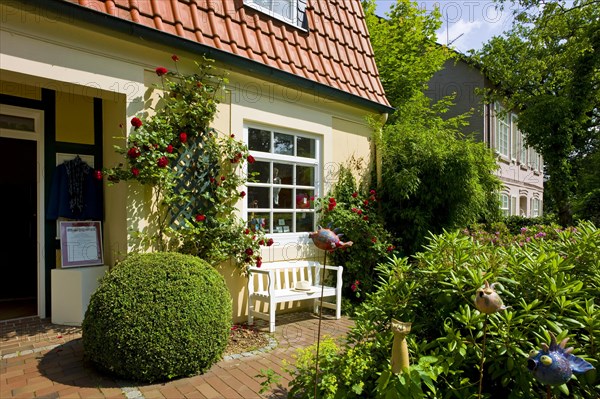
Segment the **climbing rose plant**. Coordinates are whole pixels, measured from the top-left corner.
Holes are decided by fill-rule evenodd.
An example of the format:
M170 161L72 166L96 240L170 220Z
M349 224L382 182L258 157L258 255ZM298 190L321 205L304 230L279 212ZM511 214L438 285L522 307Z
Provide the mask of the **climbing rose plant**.
M215 74L212 60L204 58L202 63L196 63L197 72L193 74L180 73L178 67L179 57L173 54L172 59L175 64L175 72L161 66L154 70L162 82L150 90L160 90L160 99L149 117L134 117L129 121L133 129L127 138L125 147L115 146L117 151L125 156L124 162L113 168L103 171L110 183L116 183L122 180L135 181L152 188L154 205L148 219L151 228L135 233L143 247L175 251L196 255L212 264L216 264L233 257L243 273L249 265L261 265L260 245L272 245L272 240L266 240L260 226L251 228L237 215L235 204L247 194L240 189L252 175L243 175L245 162L253 163L254 159L249 155L247 147L232 134L220 133L208 126L214 118L226 78Z

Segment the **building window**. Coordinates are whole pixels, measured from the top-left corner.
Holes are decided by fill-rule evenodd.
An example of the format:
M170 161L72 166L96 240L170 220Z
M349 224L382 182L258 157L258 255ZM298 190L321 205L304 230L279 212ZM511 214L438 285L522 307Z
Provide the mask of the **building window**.
M532 148L530 148L529 159L529 166L534 170L539 170L538 155L534 149Z
M256 181L247 183L247 220L252 229L262 229L267 233L273 234L310 232L315 230L315 222L314 198L318 195L320 180L319 154L320 144L319 137L295 133L279 129L275 130L252 127L247 127L245 132L250 153L256 161L248 165L248 173Z
M500 115L503 110L501 106L497 106L496 122L496 149L499 154L505 157L509 158L509 146L510 128L509 115Z
M511 134L512 132L511 141L511 157L514 161L520 156L520 150L521 132L518 130L516 120L516 115L511 115Z
M506 194L500 194L500 208L503 216L508 216L510 215L509 196Z
M541 202L539 199L535 198L532 201L532 216L535 217L541 216L540 208Z
M307 29L306 23L305 12L307 0L244 0L244 4L271 16L304 29Z

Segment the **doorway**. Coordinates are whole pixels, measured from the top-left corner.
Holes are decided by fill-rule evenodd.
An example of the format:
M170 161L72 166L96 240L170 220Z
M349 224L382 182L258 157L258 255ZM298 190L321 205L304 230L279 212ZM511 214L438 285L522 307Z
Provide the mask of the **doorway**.
M0 157L3 161L4 167L0 168L0 208L2 212L2 226L0 236L0 252L4 266L2 270L3 287L0 291L0 320L4 320L37 315L38 294L37 261L38 220L37 203L38 196L37 187L37 141L0 137Z

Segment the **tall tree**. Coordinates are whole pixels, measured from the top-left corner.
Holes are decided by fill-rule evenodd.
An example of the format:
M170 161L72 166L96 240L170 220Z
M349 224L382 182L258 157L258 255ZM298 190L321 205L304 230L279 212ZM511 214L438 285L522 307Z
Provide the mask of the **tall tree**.
M508 108L519 111L518 126L525 135L527 143L543 156L549 180L546 190L556 208L560 222L564 225L572 224L571 202L575 191L576 178L572 175L575 162L597 148L600 131L600 2L596 0L575 0L569 8L565 1L520 0L522 8L517 14L513 26L503 37L494 37L475 54L486 74L497 85L488 94L491 99L503 101ZM498 0L501 4L506 0Z
M446 47L437 44L435 33L441 24L439 11L429 12L421 9L416 1L396 0L384 19L374 15L374 1L364 1L367 22L376 61L387 97L397 110L383 128L378 146L382 151L382 185L379 189L386 227L399 239L398 243L408 255L420 250L429 232L440 233L444 229L459 228L482 219L492 219L499 214L496 192L500 187L500 180L492 173L497 167L493 155L484 145L462 136L460 128L467 123L464 116L449 119L440 117L452 104L446 100L432 105L424 93L433 74L442 68L445 61L454 54Z

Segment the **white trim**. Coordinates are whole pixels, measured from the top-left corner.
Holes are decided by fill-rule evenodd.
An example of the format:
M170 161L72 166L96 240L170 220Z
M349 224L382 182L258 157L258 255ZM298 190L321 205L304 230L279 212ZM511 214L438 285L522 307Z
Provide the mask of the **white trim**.
M276 12L257 3L256 0L244 0L243 3L247 6L266 14L273 18L280 20L297 28L304 30L301 25L298 16L298 0L290 0L291 13L291 19L284 15ZM283 1L281 0L274 0L277 1Z
M37 205L38 224L37 235L37 264L38 306L37 313L40 318L46 318L45 283L45 233L44 180L45 176L44 169L44 111L35 109L0 104L0 113L5 114L34 119L34 132L24 132L16 130L0 128L0 137L36 141L37 143Z

